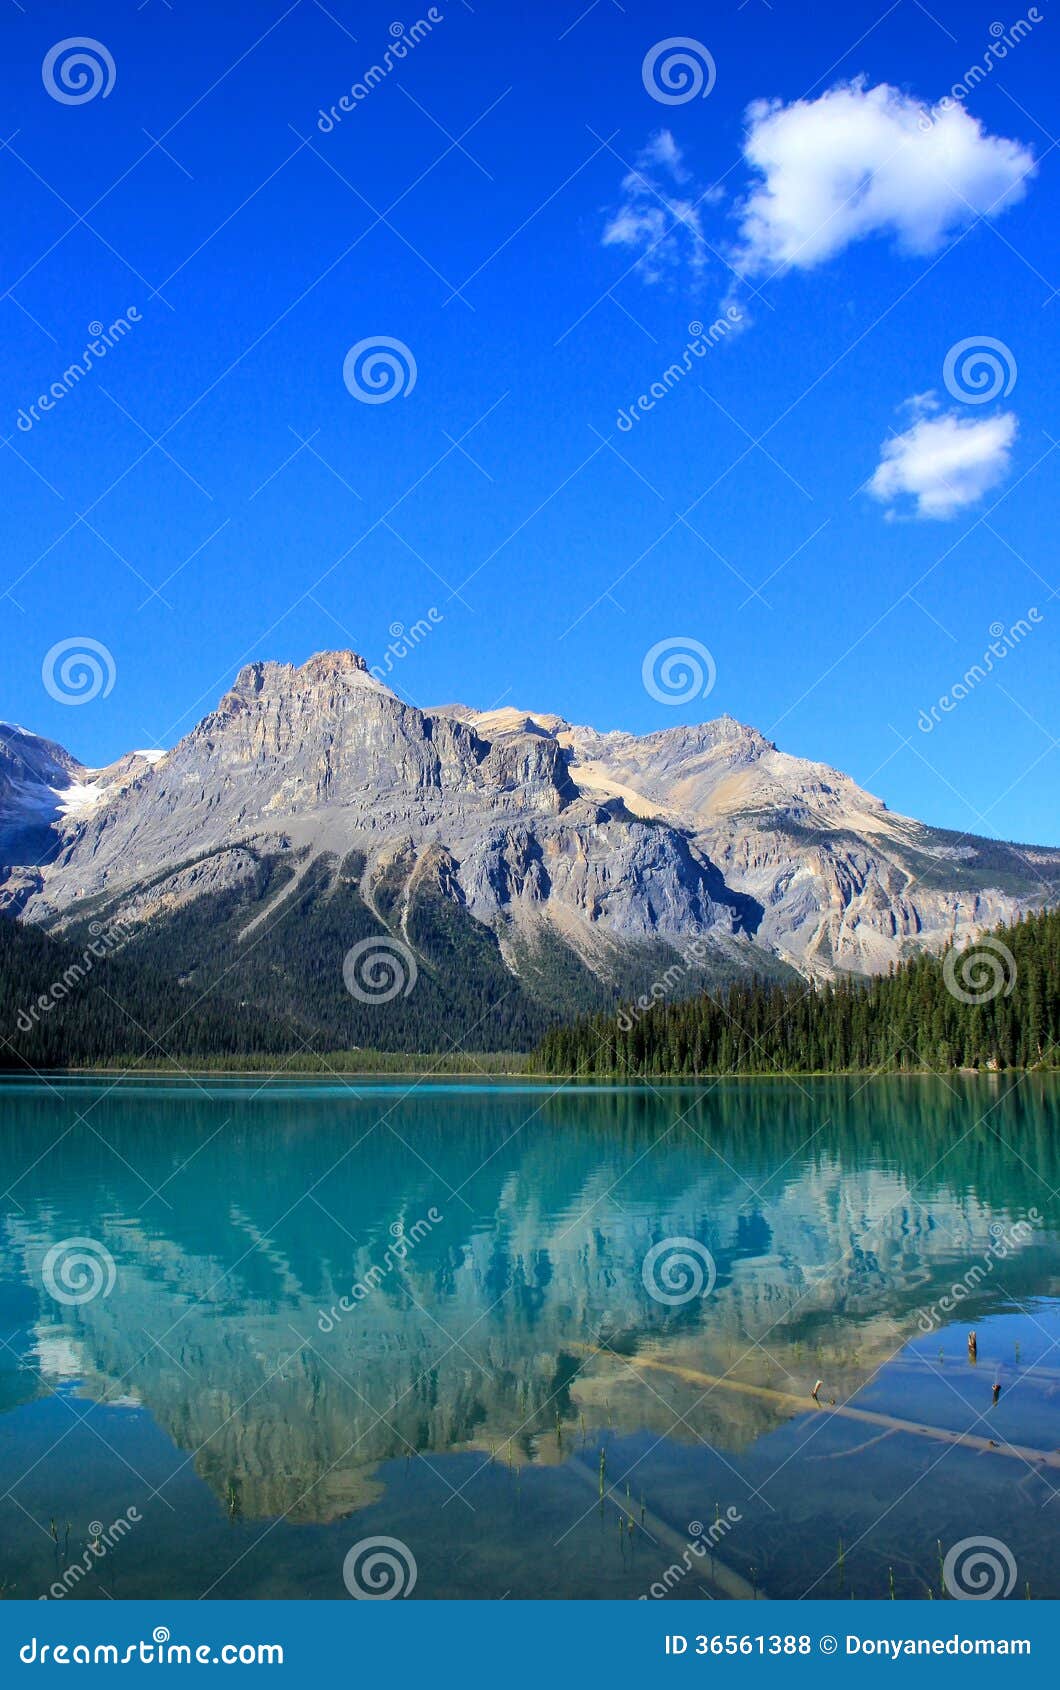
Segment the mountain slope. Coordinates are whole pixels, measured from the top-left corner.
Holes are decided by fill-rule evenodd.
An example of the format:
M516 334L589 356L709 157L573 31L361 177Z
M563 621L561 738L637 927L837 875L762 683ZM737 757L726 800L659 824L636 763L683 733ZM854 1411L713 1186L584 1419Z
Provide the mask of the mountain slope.
M638 1077L719 1073L777 1073L1024 1068L1060 1066L1060 910L1038 912L984 937L966 949L951 948L941 957L924 953L873 981L848 979L812 992L801 983L779 987L737 983L723 993L631 1007L623 1013L584 1017L570 1026L549 1029L534 1064L546 1073Z
M751 974L778 979L879 971L911 951L964 938L1047 901L1060 874L1060 852L950 836L893 813L837 770L789 756L731 718L639 736L575 726L554 715L409 707L371 676L353 652L322 653L300 667L261 662L246 667L216 708L165 756L134 753L102 771L86 770L61 748L14 728L0 730L0 839L8 870L0 875L0 908L78 942L93 925L121 923L129 948L198 992L220 990L272 1014L292 1012L310 1042L436 1049L446 1035L473 1048L528 1047L554 1019L640 994L662 977L673 996ZM365 997L343 983L347 951L374 943L399 955L406 979L385 996L376 980Z
M161 752L131 752L103 769L89 769L78 762L65 748L12 723L0 722L0 908L4 907L4 877L8 877L8 900L14 895L13 872L17 867L50 862L60 847L66 820L85 815L117 796L129 781L148 771L161 756Z
M888 810L886 805L831 766L784 754L755 730L730 718L638 736L574 727L555 718L536 717L569 753L569 773L586 795L616 799L637 816L665 818L722 875L729 892L760 913L751 925L756 942L809 976L880 972L912 950L964 940L1060 893L1060 850L1007 844L932 828ZM463 718L472 724L494 724L499 713L483 717L464 711Z

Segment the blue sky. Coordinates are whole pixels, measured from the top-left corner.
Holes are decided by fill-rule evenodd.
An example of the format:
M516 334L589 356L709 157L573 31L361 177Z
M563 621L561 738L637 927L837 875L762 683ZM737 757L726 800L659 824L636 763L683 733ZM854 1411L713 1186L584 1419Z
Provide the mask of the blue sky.
M785 0L697 8L557 0L531 8L454 1L352 109L319 122L386 52L397 13L333 0L224 5L11 6L5 18L3 482L3 716L55 737L92 764L134 746L169 745L213 705L242 663L349 645L381 665L395 625L430 619L430 631L393 670L393 684L414 703L516 704L639 732L730 712L793 751L843 767L897 808L943 825L1022 840L1060 842L1056 773L1056 358L1060 336L1056 17L945 0L808 9ZM677 705L642 682L644 653L667 639L708 648L717 674L711 694ZM365 403L342 379L350 347L384 338L409 349L416 381L383 403ZM109 691L74 707L41 674L56 644L88 638L106 648ZM96 97L58 100L41 70L51 48L74 36L102 44ZM944 379L949 349L985 337L998 344L999 394L979 404ZM652 51L672 38L691 39L705 95L662 102L650 91ZM83 353L93 325L126 317L129 330L43 413L29 410ZM926 713L1022 619L1004 657L925 733ZM636 404L727 306L730 326L643 410ZM935 106L1020 18L1020 40L942 113Z

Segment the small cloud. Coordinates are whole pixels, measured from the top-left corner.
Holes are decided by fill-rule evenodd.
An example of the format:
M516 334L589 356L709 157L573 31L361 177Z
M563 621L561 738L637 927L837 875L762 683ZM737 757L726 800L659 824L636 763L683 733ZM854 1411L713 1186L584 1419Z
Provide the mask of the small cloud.
M926 416L938 413L941 407L938 395L934 390L927 390L921 393L914 394L902 403L899 409L913 420Z
M700 217L701 206L717 202L720 190L697 190L684 163L682 152L669 129L653 133L621 183L622 203L609 217L602 235L603 246L623 246L641 252L636 264L646 282L657 283L684 261L698 278L707 263L707 246Z
M655 164L666 168L678 183L688 180L688 173L683 164L683 156L670 131L662 130L650 137L637 162L641 165Z
M983 419L969 419L954 411L940 413L936 395L923 393L906 402L915 419L909 429L883 443L881 460L868 485L869 494L888 507L888 516L899 514L895 507L906 497L913 499L913 516L922 519L946 519L973 504L1004 479L1009 470L1011 450L1018 430L1017 417L1010 412Z
M1023 198L1036 167L1032 153L1018 142L992 135L959 104L933 112L887 83L870 88L860 79L836 85L814 101L758 101L750 107L743 156L760 179L740 207L740 230L733 262L745 276L791 267L810 270L860 239L889 234L910 254L930 254L979 216L993 217Z

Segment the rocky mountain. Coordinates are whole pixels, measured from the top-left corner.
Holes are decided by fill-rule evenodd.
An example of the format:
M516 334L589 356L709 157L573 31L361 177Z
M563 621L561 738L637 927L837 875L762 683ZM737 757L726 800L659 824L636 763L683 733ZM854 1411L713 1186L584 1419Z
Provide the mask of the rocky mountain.
M17 880L12 871L18 867L34 867L50 862L61 844L65 823L117 796L127 784L165 755L158 751L130 752L103 769L90 769L80 764L65 748L16 725L0 721L0 875L9 877L0 897L14 897Z
M962 939L1048 901L1060 880L1060 851L953 835L897 815L834 768L790 756L730 717L640 736L573 725L554 715L407 706L351 652L327 652L298 667L268 661L247 666L213 712L166 754L132 753L103 770L87 770L59 746L7 725L0 736L0 906L57 935L76 940L88 925L121 923L131 946L204 991L222 974L244 1003L286 1007L308 1036L402 1048L438 1020L462 1043L525 1043L551 1016L652 988L687 992L745 971L825 977L879 971L916 948ZM396 959L400 975L390 997L373 977L364 1000L341 972L351 946L374 939Z

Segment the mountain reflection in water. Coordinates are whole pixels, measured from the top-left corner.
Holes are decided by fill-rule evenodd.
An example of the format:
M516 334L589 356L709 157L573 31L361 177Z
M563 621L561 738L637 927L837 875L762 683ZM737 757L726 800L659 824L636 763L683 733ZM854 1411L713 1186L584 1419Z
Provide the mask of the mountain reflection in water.
M740 1515L718 1558L765 1595L887 1594L891 1567L901 1595L939 1594L939 1542L984 1533L1006 1540L1035 1596L1060 1595L1050 1563L1046 1501L1060 1472L988 1446L985 1454L819 1413L810 1392L895 1418L1051 1453L1057 1445L1058 1120L1060 1088L1048 1079L994 1077L955 1084L923 1080L736 1082L661 1090L256 1082L8 1082L0 1087L0 1173L4 1197L0 1373L4 1539L0 1571L12 1595L40 1595L61 1571L66 1520L73 1547L134 1504L144 1520L77 1587L77 1595L343 1595L342 1556L358 1537L391 1534L415 1548L419 1595L640 1595L673 1555L646 1521L677 1536L731 1506ZM114 1259L113 1290L85 1301L58 1302L45 1286L47 1252L67 1239L95 1241ZM705 1295L659 1302L645 1283L645 1256L671 1237L698 1244L715 1280ZM670 1595L703 1596L699 1566ZM968 1365L967 1329L978 1330L976 1367Z

